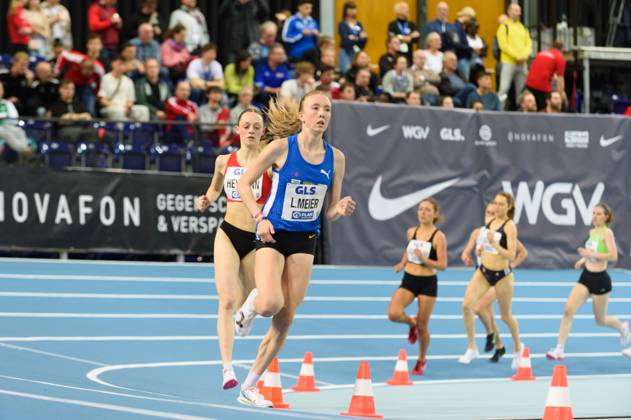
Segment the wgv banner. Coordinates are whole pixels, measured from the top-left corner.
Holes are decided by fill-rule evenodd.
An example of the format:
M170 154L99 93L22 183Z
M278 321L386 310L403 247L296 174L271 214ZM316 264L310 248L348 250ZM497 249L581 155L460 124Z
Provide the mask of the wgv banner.
M197 212L195 205L196 197L206 191L210 180L206 177L159 174L100 172L57 171L44 168L0 167L0 248L112 251L127 251L153 253L190 253L211 254L213 238L225 212L226 204L224 195L204 213Z
M516 220L519 238L529 250L526 267L571 268L578 258L577 247L583 246L590 228L592 208L600 201L605 201L614 209L616 220L612 227L616 235L619 254L618 266L630 266L629 249L631 242L631 168L629 158L631 151L631 119L621 117L506 113L477 113L464 110L449 110L391 105L363 104L335 102L329 137L331 142L346 154L346 171L343 195L351 195L359 205L353 217L340 219L326 227L325 261L334 264L354 264L391 265L399 261L406 244L406 229L417 224L416 207L424 198L433 197L439 201L445 220L439 227L447 235L450 264L460 265L459 257L472 230L482 224L484 206L500 191L510 191L516 199Z

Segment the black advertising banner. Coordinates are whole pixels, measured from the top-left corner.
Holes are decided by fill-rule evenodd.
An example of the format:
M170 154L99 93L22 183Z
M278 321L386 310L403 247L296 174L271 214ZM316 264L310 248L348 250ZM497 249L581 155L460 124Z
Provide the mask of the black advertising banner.
M196 196L205 192L211 177L139 173L126 173L111 171L57 171L44 168L0 167L0 248L11 248L146 252L163 253L212 253L212 240L225 212L226 202L223 196L203 214L194 209Z
M520 240L528 247L530 254L526 265L533 267L564 268L572 266L578 258L576 250L587 238L593 206L601 200L611 204L616 215L616 222L613 226L619 249L619 265L628 266L631 229L630 185L631 119L613 116L592 116L507 113L477 113L465 110L450 110L402 106L337 102L334 107L329 139L346 154L346 174L343 193L352 195L359 205L356 214L333 223L327 230L326 261L333 264L394 264L400 259L405 243L405 230L417 223L416 206L425 197L434 197L439 201L445 220L440 226L448 238L450 263L459 265L459 256L472 230L482 224L484 205L500 191L510 191L516 198L516 218Z

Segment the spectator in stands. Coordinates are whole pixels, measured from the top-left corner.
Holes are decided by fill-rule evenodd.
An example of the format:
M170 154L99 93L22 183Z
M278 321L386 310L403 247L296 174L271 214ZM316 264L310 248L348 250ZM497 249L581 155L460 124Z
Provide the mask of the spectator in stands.
M103 52L103 44L101 38L98 34L92 33L88 35L86 43L86 56L96 63L95 65L102 67L103 71L101 75L102 76L106 73L104 72L110 69L110 60L107 56L107 54Z
M450 51L455 51L455 29L453 24L449 23L448 18L449 7L447 2L441 1L436 5L436 19L428 23L426 30L428 35L433 32L439 35L441 41L440 50L441 52Z
M380 78L384 77L386 73L394 68L395 60L399 53L401 41L397 36L389 36L386 44L387 48L386 53L381 56L379 60Z
M165 35L165 39L160 48L161 57L163 66L168 70L169 76L172 82L176 83L181 79L186 78L186 72L189 64L193 58L187 49L185 44L186 32L186 28L181 24L177 24L168 31Z
M90 113L96 117L96 97L100 84L102 78L105 74L105 70L102 64L97 60L91 58L87 55L76 51L64 51L56 64L54 72L59 79L68 79L72 80L75 86L76 95Z
M218 87L214 86L208 90L208 103L201 108L200 113L200 123L202 123L202 131L204 132L206 139L210 141L215 145L222 149L230 144L230 130L228 126L230 119L230 112L228 108L221 106L220 102L223 94L222 90ZM225 126L219 127L215 126L218 124Z
M343 10L342 19L338 26L338 32L341 42L339 54L339 69L341 73L345 73L350 66L353 58L356 54L364 49L368 39L368 36L361 23L357 19L357 4L353 1L346 1L343 6Z
M564 112L564 100L563 96L560 92L556 91L552 91L546 94L546 104L545 113L559 113Z
M248 87L253 88L254 84L254 69L251 63L251 58L247 50L241 50L235 56L234 61L226 66L225 73L225 88L226 92L231 99L236 100L239 94L244 87Z
M125 75L134 80L138 79L138 78L143 76L145 72L144 63L137 58L137 52L136 48L133 44L129 43L125 43L121 48L120 56L123 62L124 71Z
M138 27L138 36L129 41L131 45L135 46L136 50L135 56L140 62L144 63L149 58L154 58L160 62L161 60L160 49L160 45L154 38L154 30L150 23L141 23Z
M28 98L26 104L26 110L25 115L44 117L47 111L58 99L58 94L59 82L53 76L53 69L49 62L45 61L40 61L35 68L35 79L31 86L31 93Z
M426 54L425 69L430 70L438 74L442 73L443 59L443 52L440 51L442 43L441 37L438 33L434 32L430 32L426 38Z
M236 105L230 110L230 116L229 120L231 125L237 125L238 121L238 118L244 110L254 107L253 104L253 100L254 96L252 87L248 86L244 86L240 92L238 96L238 101Z
M397 102L404 102L407 93L413 91L414 87L414 81L412 76L407 67L407 58L403 55L399 55L396 60L394 69L386 73L382 82L384 91L388 92L395 100Z
M471 64L470 63L473 51L469 44L467 39L466 28L470 23L475 20L476 16L475 10L467 5L457 13L457 18L453 25L454 31L455 52L458 59L458 69L468 83L470 79Z
M51 24L48 18L41 9L41 0L28 0L25 7L24 14L32 29L31 40L29 44L29 48L32 55L38 55L47 59L48 59L52 56L51 49L52 42L51 31Z
M259 26L259 36L257 40L251 43L248 49L254 66L256 67L268 57L270 50L276 42L278 27L273 21L266 21Z
M300 101L304 95L315 88L315 68L310 62L301 62L297 63L295 71L295 79L286 80L281 86L280 97L285 98L292 99L296 101Z
M454 107L454 102L452 97L448 96L442 96L439 101L440 107L449 109L453 109Z
M488 52L487 50L487 46L483 38L478 35L479 25L478 21L474 19L469 21L469 23L464 27L467 34L467 41L468 45L471 49L471 56L469 62L470 73L469 78L470 81L476 81L476 73L485 71L484 59L486 58Z
M420 92L413 90L408 92L405 95L405 103L410 106L414 106L418 107L422 105L422 97Z
M17 125L18 123L19 114L12 101L4 99L5 92L3 83L0 80L0 139L4 139L8 147L16 152L21 156L24 156L30 152L26 135L23 129Z
M375 97L375 92L370 88L371 73L368 67L358 69L356 74L354 82L356 90L356 95L358 100L363 101L373 101Z
M26 17L24 11L24 6L28 0L11 0L7 15L7 30L10 42L10 50L11 54L20 51L25 52L29 52L29 45L33 33L33 29Z
M448 51L444 53L443 66L443 72L440 74L441 80L439 87L440 94L454 97L464 89L467 84L457 67L457 58L454 52ZM454 103L458 106L464 106L464 103L460 103L454 98Z
M530 66L526 80L525 87L533 93L537 101L537 106L540 111L546 109L546 95L553 91L553 82L556 82L556 90L562 92L565 90L564 81L566 62L562 52L564 45L560 42L555 42L552 48L538 53L533 60Z
M258 101L266 106L271 96L277 95L280 91L283 82L289 79L289 69L285 63L285 52L283 46L277 42L270 50L269 55L265 61L257 66L255 73L255 84L258 91Z
M111 60L111 58L117 54L120 40L120 33L123 26L123 21L121 17L118 13L116 7L117 0L95 0L88 10L88 24L90 31L98 34L101 38L107 60Z
M320 72L319 80L315 82L315 88L325 92L329 93L332 99L340 99L340 85L335 79L335 75L336 71L335 67L331 66L325 66Z
M340 86L340 95L339 99L342 100L351 101L355 101L357 98L356 89L354 84L352 83L346 82Z
M529 90L524 90L518 99L519 107L520 105L519 111L524 112L537 112L537 106L535 97Z
M486 110L485 109L484 106L484 103L480 100L476 99L471 102L471 104L470 109L477 112Z
M27 53L18 50L13 56L11 66L8 72L4 73L0 73L0 81L4 86L4 95L16 108L19 113L24 112L27 100L30 94L30 90L34 77L33 72L29 70L28 66L29 62L29 57Z
M135 84L136 104L145 106L149 109L150 118L153 120L157 119L162 120L166 118L165 103L171 95L171 90L169 84L160 78L161 70L159 61L155 58L147 58L144 64L145 70L145 76L137 80Z
M413 57L413 64L410 71L414 81L414 90L418 90L420 92L424 99L434 98L428 101L433 104L436 104L439 96L440 95L437 87L440 83L441 79L439 74L425 68L426 58L426 53L423 49L414 50Z
M216 46L212 43L208 43L202 47L201 53L201 57L191 61L187 69L187 78L190 82L192 87L191 98L193 101L199 104L203 102L202 92L207 92L210 87L217 87L223 90L224 84L224 80L223 69L220 63L216 60L217 50Z
M395 20L389 23L388 28L388 37L396 37L400 40L398 53L403 54L407 59L409 64L412 60L412 54L414 46L417 45L420 34L415 23L409 20L409 5L405 2L401 1L394 5L394 12L396 16Z
M42 5L42 10L49 20L51 27L51 38L50 49L53 50L53 45L54 41L59 40L63 44L64 48L71 49L73 48L71 18L68 9L57 0L46 0Z
M369 85L371 90L374 92L376 91L379 84L379 76L375 72L371 70L371 59L366 51L359 51L355 56L348 71L344 74L344 78L347 83L354 83L356 78L357 71L361 68L368 68L370 73L370 81Z
M380 103L393 103L393 99L389 92L383 91L376 96L375 101L375 102Z
M502 66L500 78L500 86L498 92L503 109L511 83L514 83L515 91L517 93L521 92L524 88L526 75L528 71L527 65L527 61L532 52L531 40L529 32L520 21L521 13L521 7L517 3L512 3L508 8L507 12L508 18L498 29L496 34L501 52L501 60Z
M335 66L335 59L336 55L335 42L333 38L325 35L318 36L317 48L307 51L303 56L301 61L307 61L313 64L318 72L324 65L331 65Z
M54 67L62 53L67 50L64 45L62 41L60 39L56 39L53 41L52 52L53 56L47 61Z
M287 19L284 24L282 32L282 39L288 48L288 54L290 61L295 62L300 61L306 52L316 48L318 36L320 32L317 21L311 17L313 7L311 0L298 0L297 5L298 12Z
M281 9L274 14L274 19L278 29L277 33L276 42L283 44L283 30L285 22L289 19L292 15L291 11L286 9Z
M500 103L498 95L492 90L492 77L491 73L484 71L486 72L480 72L476 74L476 82L477 86L476 90L470 93L467 97L465 107L468 108L472 108L473 101L481 101L485 110L500 111Z
M247 49L258 38L258 30L260 23L267 19L270 13L269 5L267 0L222 0L219 6L218 13L220 24L221 55L219 60L223 63L228 63L233 61L237 52Z
M131 79L124 74L125 70L124 64L120 56L116 56L112 61L112 70L103 77L98 94L98 97L101 108L100 113L104 118L120 121L129 119L141 121L149 121L149 111L145 105L135 105L135 92L134 85Z
M59 96L57 101L52 105L47 113L47 117L58 118L63 120L57 123L57 138L67 142L74 143L81 140L96 140L96 134L94 128L76 123L82 121L91 121L93 117L87 110L82 103L75 98L75 85L70 79L63 79L59 85L58 92Z
M160 40L162 33L162 28L159 14L157 11L157 0L143 0L141 8L137 10L136 14L130 18L127 23L126 36L127 39L132 39L139 35L138 31L141 24L147 23L151 26L153 34L152 39Z
M181 0L181 5L179 9L175 10L171 13L169 24L170 29L175 27L178 23L183 25L186 29L186 34L185 43L189 52L194 55L198 54L203 46L210 42L206 20L204 15L197 7L197 0Z
M199 118L199 111L197 105L189 99L191 94L191 86L189 82L185 80L181 80L176 86L175 92L175 96L168 99L165 105L166 119L169 121L179 121L191 123L197 122ZM190 125L179 125L168 125L164 128L169 135L164 137L167 142L184 143L191 138L194 128Z

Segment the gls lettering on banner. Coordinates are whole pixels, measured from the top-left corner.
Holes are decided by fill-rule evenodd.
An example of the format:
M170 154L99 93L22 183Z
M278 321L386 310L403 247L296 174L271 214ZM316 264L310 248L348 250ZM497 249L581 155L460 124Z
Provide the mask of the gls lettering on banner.
M515 198L515 223L519 222L523 210L530 225L536 225L540 208L550 224L561 226L576 226L576 215L577 209L585 226L590 225L593 208L601 201L605 188L603 183L599 182L593 192L590 201L586 204L584 196L579 185L571 183L553 183L546 186L542 180L536 182L532 194L526 182L519 182L515 195L510 181L502 181L503 190L512 194ZM567 195L560 199L560 207L565 210L561 213L556 213L552 206L553 201L556 195Z
M302 221L306 222L318 220L324 201L325 195L327 191L327 186L322 184L315 185L311 184L295 184L289 183L286 187L285 196L283 205L282 218L289 221Z

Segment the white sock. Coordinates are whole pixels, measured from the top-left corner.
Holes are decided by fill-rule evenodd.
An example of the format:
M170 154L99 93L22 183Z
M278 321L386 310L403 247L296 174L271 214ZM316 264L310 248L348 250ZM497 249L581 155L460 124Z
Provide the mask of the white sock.
M255 387L261 375L256 374L252 371L251 370L243 383L241 388L244 389Z
M564 348L564 345L562 344L557 344L556 349L562 352L563 352Z
M226 371L232 371L234 370L231 362L227 362L229 363L223 363L223 370Z

